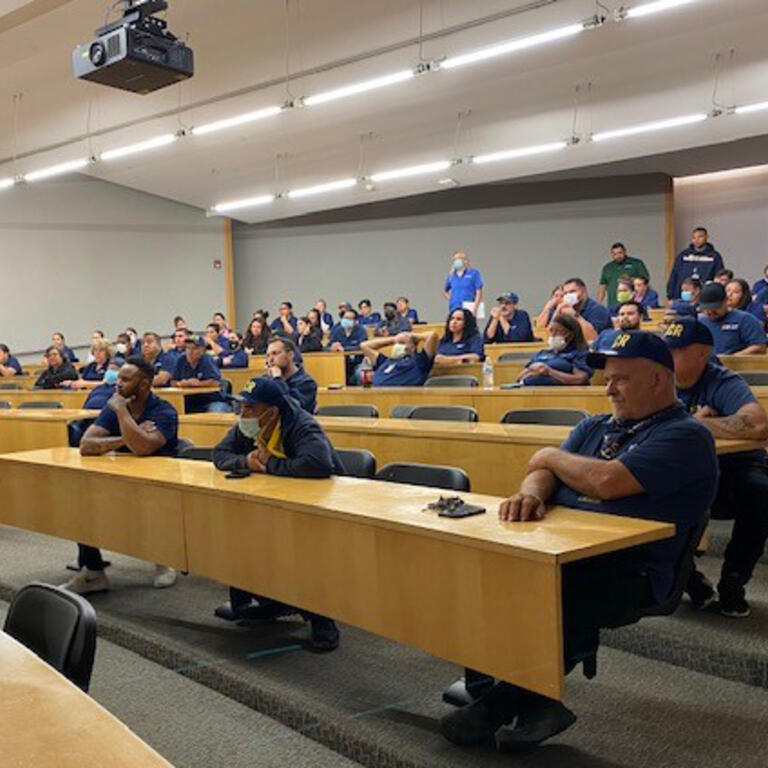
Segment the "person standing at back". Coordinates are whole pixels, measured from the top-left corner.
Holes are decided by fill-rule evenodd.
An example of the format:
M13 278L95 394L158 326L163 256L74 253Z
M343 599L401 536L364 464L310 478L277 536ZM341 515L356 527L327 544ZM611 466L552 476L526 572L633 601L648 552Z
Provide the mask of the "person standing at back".
M667 296L669 300L681 298L682 282L689 277L696 278L703 284L714 280L716 275L724 266L722 257L708 241L708 231L703 227L697 227L692 234L692 242L677 255L667 285Z
M622 278L627 278L631 280L639 276L648 279L649 275L647 268L641 259L629 256L623 243L617 242L611 246L611 261L604 265L602 269L597 292L597 301L611 307L618 305L621 300L617 296L618 281Z
M483 281L480 272L470 266L466 253L458 251L453 254L450 270L444 285L444 296L449 302L449 312L459 309L468 308L476 317L482 300L483 290Z

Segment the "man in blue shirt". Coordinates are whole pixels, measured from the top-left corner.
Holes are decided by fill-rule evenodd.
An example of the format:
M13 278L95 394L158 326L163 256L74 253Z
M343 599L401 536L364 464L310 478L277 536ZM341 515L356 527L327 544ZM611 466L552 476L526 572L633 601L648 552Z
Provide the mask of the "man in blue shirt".
M84 456L101 456L112 451L127 452L137 456L175 456L177 445L178 415L172 405L151 393L154 369L139 357L131 357L120 368L115 392L92 425L86 431L80 444L80 453ZM105 564L98 548L80 545L79 563L85 568L62 587L79 594L108 590L110 585L104 571ZM176 571L158 563L153 583L154 588L171 587L176 581Z
M665 327L664 339L672 351L678 396L687 410L717 438L763 441L768 440L768 421L764 410L742 377L712 361L713 339L708 327L692 318L682 318ZM729 617L747 617L751 610L745 598L745 588L764 549L768 534L768 463L763 446L752 450L723 455L719 458L720 478L717 496L711 510L712 518L734 520L732 537L725 551L720 580L717 587L720 611ZM713 585L695 569L687 589L694 606L700 609L708 607L715 600Z
M141 339L141 356L144 361L151 366L155 372L152 388L158 388L170 386L171 379L175 366L175 360L171 357L162 352L161 341L159 335L153 332L145 332Z
M548 322L557 314L564 314L573 316L580 324L586 341L590 342L596 338L600 332L612 326L610 314L607 308L589 297L585 283L581 278L575 277L567 280L563 286L563 297L559 305L552 308Z
M375 336L394 336L400 333L410 332L412 327L410 320L398 312L396 304L392 302L387 302L383 305L384 313L384 319L380 320L375 331Z
M294 338L297 330L297 319L292 313L293 306L290 301L283 301L280 306L278 317L270 324L270 329L276 333Z
M372 310L372 305L370 299L363 299L358 304L360 324L364 326L371 325L377 325L381 320L381 316L379 313Z
M305 370L297 366L294 359L296 348L295 344L289 339L284 336L273 340L269 343L266 354L267 375L271 377L281 388L285 394L293 398L302 409L313 415L317 405L317 383Z
M22 368L18 360L10 354L10 348L5 344L0 344L0 378L6 377L10 377L23 374Z
M768 265L764 268L763 277L755 282L752 287L752 293L754 298L768 289Z
M411 325L419 323L419 319L417 311L410 307L408 298L404 296L400 296L396 300L395 304L397 313L400 318L408 321Z
M502 503L498 513L503 526L526 522L535 524L547 515L547 505L560 505L595 512L675 523L675 537L563 566L562 573L562 610L565 669L569 672L583 655L597 650L600 627L614 627L636 622L646 609L666 599L674 582L677 564L691 534L701 525L715 496L718 472L714 438L676 401L672 355L663 340L647 332L620 333L609 350L589 355L589 365L604 369L613 415L590 416L577 425L560 449L546 448L533 455L519 493ZM514 749L534 745L572 725L576 716L561 703L501 681L473 703L442 719L443 735L461 745L485 743L495 738L499 750ZM503 727L517 718L514 729Z
M618 309L617 320L618 329L611 328L602 331L589 347L593 351L600 351L610 348L617 334L622 331L626 332L631 331L639 330L641 326L642 316L642 307L637 301L627 301L620 305Z
M453 254L450 271L444 285L444 296L449 302L449 312L466 307L476 316L482 299L483 289L483 280L479 271L469 266L469 261L465 252L458 251Z
M527 342L533 341L533 333L528 313L517 308L519 299L516 293L508 292L497 298L498 305L491 310L489 319L486 325L483 338L485 343L504 343Z
M766 333L760 322L752 315L741 310L729 309L726 298L726 292L723 286L718 283L711 283L704 286L700 295L699 308L702 313L699 319L710 331L714 340L714 352L718 355L731 354L746 355L766 353Z
M410 386L423 386L431 371L438 344L438 334L434 332L419 334L406 332L396 335L393 345L390 339L373 339L362 344L361 350L373 368L373 387ZM379 351L391 344L391 348L387 356ZM423 343L421 351L417 351L419 341Z
M367 334L363 326L358 323L358 314L353 308L346 308L340 322L332 329L329 341L329 346L332 351L359 350L360 346L367 338Z
M248 354L243 347L243 336L234 330L229 330L227 333L226 343L222 348L216 359L217 364L220 368L229 369L233 368L238 369L248 368L249 364L249 359Z
M692 277L700 280L702 284L714 280L716 273L724 267L722 257L708 241L708 234L706 228L698 227L693 230L691 244L677 255L667 285L667 299L680 298L682 282L687 277Z
M172 377L172 386L187 389L194 389L214 387L219 388L221 381L221 375L217 366L212 358L206 354L206 342L204 337L189 337L186 341L185 355L177 360ZM219 392L185 396L185 403L186 412L190 413L209 412L231 412L231 408Z
M648 278L642 275L638 275L633 280L634 295L633 298L642 305L645 310L652 308L659 308L659 297L657 292L649 287L649 282Z

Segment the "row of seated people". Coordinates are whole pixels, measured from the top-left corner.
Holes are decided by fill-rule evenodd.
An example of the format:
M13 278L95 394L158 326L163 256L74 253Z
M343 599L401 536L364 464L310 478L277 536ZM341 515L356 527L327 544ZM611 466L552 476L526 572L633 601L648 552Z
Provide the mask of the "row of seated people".
M704 609L718 597L720 610L729 617L747 617L751 611L744 592L768 536L768 474L765 451L751 451L716 459L714 436L768 440L768 418L741 377L712 363L713 339L710 330L692 316L671 321L663 338L641 331L619 333L609 347L586 359L590 368L604 368L613 414L586 418L574 430L560 449L546 448L534 455L519 492L500 504L498 514L501 526L545 519L550 503L591 511L674 522L675 537L563 567L563 638L565 670L570 671L584 654L596 652L600 628L626 624L668 597L685 543L711 510L712 515L736 520L717 590L695 571L687 587L693 606ZM312 404L295 398L278 377L256 377L236 399L237 422L213 451L214 466L221 471L317 479L345 473L343 465L312 413ZM155 370L140 359L130 358L120 369L116 387L94 424L88 427L79 444L83 456L97 456L116 450L142 456L175 454L179 421L174 409L151 392ZM540 742L570 726L576 718L563 704L506 683L497 683L474 703L443 718L441 730L450 741L467 746L494 740L513 749ZM216 608L215 615L227 620L276 618L298 612L311 622L312 641L318 651L337 648L340 634L332 619L233 588L228 602ZM66 587L83 594L110 587L99 551L85 547L88 560ZM285 339L273 342L285 354L286 372L294 364Z

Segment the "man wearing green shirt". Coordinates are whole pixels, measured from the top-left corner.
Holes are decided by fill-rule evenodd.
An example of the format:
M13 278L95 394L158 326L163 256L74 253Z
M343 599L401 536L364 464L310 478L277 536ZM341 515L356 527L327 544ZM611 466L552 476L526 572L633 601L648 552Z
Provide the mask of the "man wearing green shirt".
M627 276L631 279L638 276L650 277L644 262L640 259L628 256L625 247L622 243L618 242L611 245L611 254L612 260L603 267L601 274L596 298L598 302L605 303L610 307L618 305L617 292L617 285L620 277Z

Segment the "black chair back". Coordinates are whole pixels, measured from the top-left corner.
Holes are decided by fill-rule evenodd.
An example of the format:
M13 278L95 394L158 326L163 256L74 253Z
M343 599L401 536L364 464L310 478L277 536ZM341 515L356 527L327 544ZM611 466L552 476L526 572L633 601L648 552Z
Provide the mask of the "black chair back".
M33 583L18 590L10 605L3 630L27 647L84 691L88 691L93 665L97 633L96 614L90 603L81 596L48 584Z
M510 353L505 353L499 356L498 361L499 363L508 362L515 362L526 361L530 360L532 356L532 352L508 352Z
M470 479L464 470L454 467L413 463L390 463L381 468L375 476L376 479L390 482L426 486L461 492L470 492Z
M11 403L9 401L1 400L0 401L0 409L11 409L12 407Z
M474 408L466 406L416 406L406 417L410 419L423 420L456 421L459 422L478 422L478 413Z
M406 419L410 418L410 415L417 406L409 405L396 405L392 407L390 412L389 417L393 419L401 418Z
M58 401L23 401L18 406L19 409L63 409L63 404Z
M366 479L370 479L374 477L376 472L376 460L373 454L369 451L361 449L335 449L348 476Z
M554 408L550 409L525 409L508 411L501 419L501 424L531 424L561 426L574 426L590 414L586 411L575 409L563 409Z
M456 375L458 376L433 376L427 379L424 387L478 387L478 381L476 377L472 376Z
M331 417L347 417L370 418L379 418L379 413L378 409L375 405L363 404L342 404L340 405L327 405L319 407L316 412L316 416Z
M23 390L23 385L17 382L10 381L12 382L0 382L0 390Z
M763 386L768 385L768 371L740 371L739 374L750 386Z

